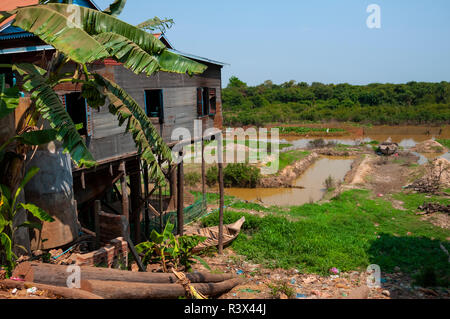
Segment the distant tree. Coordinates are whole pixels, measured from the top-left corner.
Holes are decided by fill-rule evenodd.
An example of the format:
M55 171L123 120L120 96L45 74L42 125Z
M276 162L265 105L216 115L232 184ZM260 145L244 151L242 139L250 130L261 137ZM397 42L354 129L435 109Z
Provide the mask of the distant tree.
M235 76L232 76L229 80L228 88L246 88L247 86L247 84L239 79Z

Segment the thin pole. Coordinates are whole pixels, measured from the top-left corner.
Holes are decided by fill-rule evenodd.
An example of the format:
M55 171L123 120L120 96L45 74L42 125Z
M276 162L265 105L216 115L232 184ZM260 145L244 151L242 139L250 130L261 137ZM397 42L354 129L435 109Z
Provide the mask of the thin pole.
M223 172L223 164L219 162L218 167L219 188L220 195L219 222L219 234L218 245L219 243L218 251L220 255L223 254L223 224L224 204L224 193Z
M183 159L178 165L178 172L177 181L178 185L177 193L178 197L177 210L177 214L178 234L182 236L183 235L184 221L184 195L183 191L184 187L184 178Z
M147 165L144 161L143 166L144 164L144 177L143 175L144 183L144 199L145 197L144 222L145 228L144 233L147 239L149 236L149 215L148 202L149 192L148 169Z
M201 169L202 177L202 187L203 201L202 205L205 205L206 201L206 183L205 164L205 160L204 156L205 148L203 137L203 134L202 136L202 165Z
M96 200L95 203L95 217L94 215L95 221L95 234L96 232L95 245L96 249L99 249L100 247L100 223L99 221L100 217L99 215L101 211L101 202L98 200Z
M126 166L124 161L120 163L119 171L123 172L123 174L121 178L120 179L121 183L122 197L122 213L127 219L129 222L129 206L127 186L126 176L127 178L126 171Z

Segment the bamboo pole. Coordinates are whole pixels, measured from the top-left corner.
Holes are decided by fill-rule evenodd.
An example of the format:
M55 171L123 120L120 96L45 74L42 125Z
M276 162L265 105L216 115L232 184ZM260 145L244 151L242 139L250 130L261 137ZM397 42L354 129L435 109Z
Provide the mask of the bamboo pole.
M149 213L148 202L149 192L148 169L147 165L144 161L144 177L143 175L144 183L144 196L145 200L144 207L144 228L145 226L144 233L146 238L150 237L149 236Z
M101 202L98 200L96 200L95 203L95 217L94 215L95 221L95 231L96 235L95 240L95 245L96 249L99 249L100 247L100 220L99 222L100 217L99 215L101 211Z
M121 183L122 197L122 213L129 221L129 206L127 186L126 176L127 178L126 171L126 166L124 161L122 161L120 165L119 169L123 174L121 178L120 179Z

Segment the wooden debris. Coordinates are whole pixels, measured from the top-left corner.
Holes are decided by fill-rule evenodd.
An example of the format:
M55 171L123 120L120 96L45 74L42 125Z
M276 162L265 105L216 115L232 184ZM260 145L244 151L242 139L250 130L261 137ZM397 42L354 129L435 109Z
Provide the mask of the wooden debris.
M185 288L180 284L152 284L131 282L115 281L82 280L81 285L81 289L101 296L107 299L172 299L185 296ZM217 296L226 293L242 282L242 278L235 278L216 283L196 283L192 284L196 291L203 295L210 296Z
M179 280L174 274L164 273L134 272L112 269L81 266L81 280L94 280L124 282L149 283L162 284L171 284L175 283ZM67 271L67 266L30 262L25 262L17 266L13 273L13 277L21 278L26 281L51 285L65 287L67 279L70 274ZM191 283L216 283L235 278L235 276L230 274L191 273L185 274Z
M21 289L25 289L35 287L40 290L47 291L58 297L61 297L65 299L104 299L101 297L84 290L74 288L72 289L65 287L61 287L50 285L36 283L32 282L28 282L16 281L9 279L4 280L0 281L0 286L10 289L15 289L13 288Z
M443 205L439 203L424 203L423 205L418 207L419 210L425 212L421 214L432 214L438 212L440 212L450 214L450 205Z

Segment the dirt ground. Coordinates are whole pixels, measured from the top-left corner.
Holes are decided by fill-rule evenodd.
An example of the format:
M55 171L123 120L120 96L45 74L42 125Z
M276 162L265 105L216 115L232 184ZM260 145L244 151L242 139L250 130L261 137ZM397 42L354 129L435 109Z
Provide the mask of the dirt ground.
M245 261L245 257L236 255L231 248L227 248L222 256L208 257L204 258L215 273L231 273L239 275L243 278L243 283L220 297L219 299L433 299L450 298L450 289L428 289L417 287L413 287L411 278L407 275L400 272L389 274L381 273L381 288L368 288L367 283L368 273L355 271L337 275L323 276L299 273L296 269L287 270L281 269L268 269L256 264ZM204 267L198 264L193 267L198 271L205 271Z

